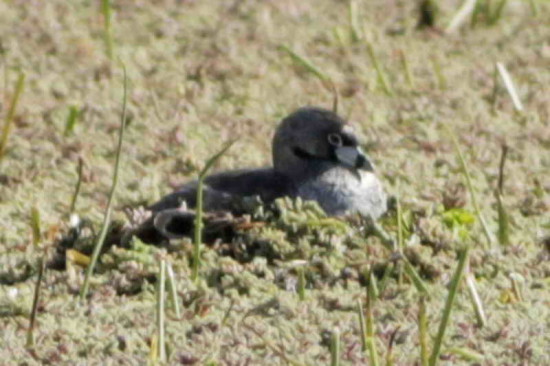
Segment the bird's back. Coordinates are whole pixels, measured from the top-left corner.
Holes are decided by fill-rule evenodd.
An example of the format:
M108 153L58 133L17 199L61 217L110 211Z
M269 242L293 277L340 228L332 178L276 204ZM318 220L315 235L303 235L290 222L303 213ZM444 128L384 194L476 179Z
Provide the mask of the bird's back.
M203 200L204 200L203 206L205 210L210 211L225 210L234 211L235 207L239 200L248 197L259 196L263 202L268 203L279 197L294 195L294 190L292 182L285 175L278 173L269 167L262 169L250 169L222 172L208 176L205 180ZM158 202L150 206L148 209L154 212L180 207L184 201L188 208L194 208L196 204L197 180L184 185L176 191L166 196Z

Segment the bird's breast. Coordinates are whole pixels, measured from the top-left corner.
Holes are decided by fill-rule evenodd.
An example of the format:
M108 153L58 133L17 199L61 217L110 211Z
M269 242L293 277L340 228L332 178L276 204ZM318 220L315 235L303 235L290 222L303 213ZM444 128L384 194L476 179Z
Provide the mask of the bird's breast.
M362 171L354 172L347 169L332 169L322 174L305 182L298 187L298 196L305 200L316 200L328 215L335 216L357 213L375 218L381 216L386 210L386 196L381 183L374 173Z

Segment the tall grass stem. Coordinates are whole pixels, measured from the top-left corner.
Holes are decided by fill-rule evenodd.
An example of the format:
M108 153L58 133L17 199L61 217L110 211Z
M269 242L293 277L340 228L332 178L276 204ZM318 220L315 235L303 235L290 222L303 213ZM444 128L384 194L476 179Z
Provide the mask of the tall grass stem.
M340 332L338 328L337 328L332 331L331 345L331 366L340 366L341 351L341 347Z
M204 181L210 168L223 156L230 147L234 144L235 140L228 143L217 153L208 160L199 175L198 180L196 198L196 208L194 234L193 263L192 261L192 275L191 277L193 281L197 281L199 276L200 260L202 240L203 220L203 199Z
M41 286L44 272L45 268L44 258L42 256L38 262L38 276L36 281L34 294L33 299L32 309L30 315L29 323L29 327L27 331L26 346L29 348L34 347L35 341L34 335L34 331L36 320L41 291Z
M435 366L438 362L444 337L450 318L454 301L458 292L458 289L460 284L469 259L469 247L467 246L462 250L460 251L459 256L458 264L450 284L450 288L443 311L442 317L434 343L429 363L430 366Z
M378 366L379 364L378 353L376 345L376 340L374 320L373 309L373 304L375 300L374 287L373 289L372 281L370 281L367 290L366 313L366 331L367 335L366 337L368 353L369 353L370 364L373 366Z
M428 328L428 318L426 312L426 296L421 296L419 300L418 324L419 328L419 335L420 357L420 366L429 366L429 345L428 341L429 337Z
M69 215L71 215L75 212L77 200L80 192L83 175L83 167L84 163L83 159L80 155L78 159L77 172L77 182L75 188L75 190L72 197L70 206Z
M123 143L127 110L127 100L128 84L126 68L124 64L122 64L123 74L123 103L122 112L120 120L119 135L112 183L107 205L100 233L95 244L90 264L87 269L83 285L80 292L80 299L83 300L86 298L89 288L90 281L106 237L111 220L112 208L118 183L119 172L121 157L121 152Z
M459 158L461 166L467 185L470 195L471 200L477 217L481 225L488 244L490 246L494 244L494 240L493 236L490 231L487 223L482 213L477 201L476 195L474 190L470 173L466 162L463 154L461 150L457 139L454 134L451 130L447 128L448 133L452 140L454 146Z

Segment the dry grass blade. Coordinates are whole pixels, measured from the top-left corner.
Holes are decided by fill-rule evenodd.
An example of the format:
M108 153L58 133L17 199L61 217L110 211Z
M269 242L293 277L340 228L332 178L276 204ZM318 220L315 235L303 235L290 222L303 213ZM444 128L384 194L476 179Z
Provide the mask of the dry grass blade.
M473 275L469 271L465 276L467 286L471 301L473 305L476 317L478 327L483 328L487 322L482 302L475 285L475 279Z
M523 277L520 274L513 272L509 274L509 278L511 282L512 286L512 290L516 299L520 302L524 301L523 293L522 289L524 281Z
M451 282L442 317L432 351L429 364L430 366L434 366L437 364L441 350L446 329L449 322L452 309L458 290L461 281L469 258L469 247L465 247L459 254L459 261Z
M45 267L43 258L40 258L38 264L38 276L36 281L34 294L32 308L30 315L29 327L27 331L26 347L33 347L35 342L34 341L34 331L38 305L40 298L40 293L42 280Z
M197 189L195 225L194 232L194 246L192 268L192 281L197 281L198 277L200 265L200 259L202 239L203 219L203 198L204 180L209 170L227 151L235 142L234 140L228 143L217 153L208 160L199 175Z
M177 286L174 272L171 263L166 262L166 269L168 277L168 290L170 294L170 297L176 318L179 319L181 318L181 312L177 294Z
M496 62L496 67L499 73L507 91L509 95L512 100L514 107L518 112L523 112L524 108L520 99L518 95L514 84L511 77L506 68L501 62Z
M111 219L112 207L118 183L119 169L120 165L121 153L124 135L127 107L127 96L128 82L125 64L122 64L123 72L123 107L120 122L118 143L116 153L115 163L112 184L101 230L94 247L90 264L87 268L85 279L80 292L80 299L82 300L86 298L89 288L90 280L106 237Z
M473 12L476 6L477 0L465 0L462 4L459 9L454 16L445 30L445 33L452 33L456 31L467 19L469 15Z
M24 73L20 72L16 85L14 94L9 107L4 124L1 137L0 135L0 163L4 156L5 151L12 124L14 119L17 105L24 88L25 80L26 77Z

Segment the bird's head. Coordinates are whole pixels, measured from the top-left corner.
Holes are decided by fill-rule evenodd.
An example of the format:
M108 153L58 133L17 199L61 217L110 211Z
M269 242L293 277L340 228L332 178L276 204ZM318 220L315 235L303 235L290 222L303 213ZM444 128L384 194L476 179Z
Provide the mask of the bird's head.
M361 170L373 172L374 168L368 157L361 149L356 135L351 127L343 119L333 112L318 107L306 107L299 109L283 119L277 130L273 139L273 162L276 171L293 176L302 176L316 170L329 168L333 166L341 166L357 172Z

